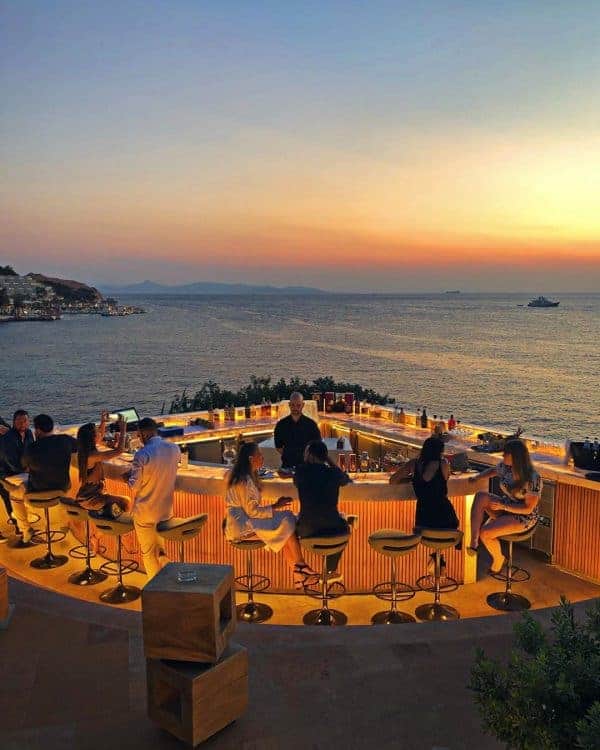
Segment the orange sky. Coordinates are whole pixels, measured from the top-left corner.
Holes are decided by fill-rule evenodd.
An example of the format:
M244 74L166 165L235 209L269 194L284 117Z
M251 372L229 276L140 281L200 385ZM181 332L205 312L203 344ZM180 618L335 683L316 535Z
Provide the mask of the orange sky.
M326 32L339 26L339 16L326 14L307 36L298 35L294 11L277 18L279 37L269 35L271 16L255 18L239 6L235 15L215 12L204 18L191 9L168 18L154 9L143 28L135 27L126 6L114 19L97 8L60 21L37 4L37 25L12 8L5 27L5 179L0 190L0 262L11 262L22 272L37 270L83 276L89 281L192 280L289 282L353 290L369 289L399 292L408 277L410 291L442 287L497 288L497 270L504 268L505 289L541 290L522 277L528 269L540 274L540 284L590 291L600 288L600 143L597 50L583 13L546 20L527 9L514 8L514 22L460 2L453 14L423 20L408 14L396 36L387 31L389 19L373 11L362 18L345 18L338 38ZM210 33L226 29L236 41L232 46L213 44ZM181 42L189 38L189 49L167 45L168 30ZM489 29L485 40L474 34L474 21ZM100 30L110 27L116 36L105 42ZM456 23L456 39L444 33Z

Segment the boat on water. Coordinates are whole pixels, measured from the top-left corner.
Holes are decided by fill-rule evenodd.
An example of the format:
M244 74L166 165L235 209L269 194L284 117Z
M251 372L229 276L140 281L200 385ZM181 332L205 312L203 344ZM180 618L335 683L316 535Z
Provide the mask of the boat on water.
M553 301L543 296L539 296L528 303L527 307L545 308L558 307L560 303L559 301Z

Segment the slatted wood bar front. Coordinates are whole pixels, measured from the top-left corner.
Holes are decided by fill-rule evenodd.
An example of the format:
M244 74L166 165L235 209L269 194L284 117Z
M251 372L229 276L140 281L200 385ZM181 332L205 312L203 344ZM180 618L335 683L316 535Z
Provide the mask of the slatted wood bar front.
M408 531L413 529L416 501L412 499L384 499L342 500L339 506L342 513L359 515L359 526L354 532L340 564L349 593L368 593L375 584L389 578L389 561L374 552L368 544L368 536L379 528L396 528ZM202 494L177 490L174 497L174 515L183 517L208 512L209 519L199 536L185 543L185 560L191 562L234 565L237 574L243 571L245 560L243 554L234 550L223 536L222 523L225 513L223 496ZM254 553L254 571L270 578L272 592L293 592L292 575L282 555L260 550ZM415 553L398 559L398 575L404 582L413 583L425 573L428 552L420 546ZM449 574L462 583L464 578L463 551L449 550L446 556ZM451 498L463 529L467 528L469 504L465 495ZM123 538L123 554L142 563L135 534L131 533ZM132 495L126 485L118 480L107 480L107 490L112 493ZM116 555L116 546L112 537L106 536L99 540L106 548L106 556L111 558ZM177 544L166 542L166 551L172 561L178 559ZM307 561L319 570L322 561L316 557ZM291 509L296 513L300 512L296 501Z
M562 568L584 578L600 583L600 491L569 484L558 483L556 487L554 514L554 549L553 562Z

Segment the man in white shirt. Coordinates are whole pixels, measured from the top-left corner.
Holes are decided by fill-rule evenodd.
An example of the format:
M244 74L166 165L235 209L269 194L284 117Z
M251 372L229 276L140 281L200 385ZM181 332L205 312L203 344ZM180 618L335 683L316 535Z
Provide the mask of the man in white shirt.
M146 572L149 578L153 577L168 560L163 554L161 558L162 544L156 529L157 524L172 517L173 513L173 497L180 454L179 446L161 439L158 435L156 422L149 418L143 418L139 424L140 436L144 446L135 453L131 470L127 476L128 485L134 490L135 496L131 512Z

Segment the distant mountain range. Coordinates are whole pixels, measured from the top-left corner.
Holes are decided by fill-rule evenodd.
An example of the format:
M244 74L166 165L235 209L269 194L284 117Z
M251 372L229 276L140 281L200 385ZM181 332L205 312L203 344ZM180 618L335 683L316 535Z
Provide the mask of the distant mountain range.
M101 292L110 295L128 294L151 295L185 295L202 294L206 295L221 294L258 294L273 295L308 294L327 294L328 292L316 288L301 286L290 286L280 287L265 285L233 284L229 283L201 282L179 285L166 285L146 280L142 282L123 286L105 285L100 285Z

